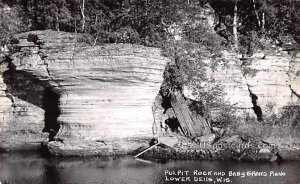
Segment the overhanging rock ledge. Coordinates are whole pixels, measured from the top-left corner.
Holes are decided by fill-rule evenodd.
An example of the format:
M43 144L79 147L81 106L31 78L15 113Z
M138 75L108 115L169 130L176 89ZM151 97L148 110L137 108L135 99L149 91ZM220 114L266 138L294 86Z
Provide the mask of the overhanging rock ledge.
M46 137L41 132L47 132L51 129L57 130L57 136L65 141L62 145L56 142L50 143L49 147L58 152L65 150L78 150L77 155L89 150L97 152L97 146L105 155L120 150L124 152L133 150L142 144L146 144L148 139L152 137L152 127L153 123L152 106L155 98L159 91L163 78L163 73L168 59L162 56L160 49L128 44L106 44L99 46L90 46L84 41L86 37L73 33L48 31L36 31L28 32L17 35L13 38L15 51L8 60L1 61L0 100L0 106L1 118L0 129L2 136L7 135L12 131L16 132L25 131L21 136L17 133L9 138L5 138L2 145L21 143L28 144L40 141ZM33 132L28 134L27 130Z

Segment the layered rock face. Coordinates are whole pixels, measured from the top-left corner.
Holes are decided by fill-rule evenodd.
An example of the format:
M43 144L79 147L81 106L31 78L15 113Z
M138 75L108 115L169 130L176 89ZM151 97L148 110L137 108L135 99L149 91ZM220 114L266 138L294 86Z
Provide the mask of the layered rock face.
M8 59L2 62L1 67L0 94L1 128L2 132L5 124L17 123L29 126L33 123L39 126L39 132L49 132L50 128L58 132L58 136L64 139L70 138L74 139L97 140L111 139L113 138L152 137L153 116L151 107L163 81L163 72L168 59L162 56L159 49L135 45L121 44L114 44L98 46L90 46L84 42L85 37L74 34L50 31L33 31L15 36L13 45L17 51ZM18 109L17 98L27 105L24 112L29 118L33 113L35 120L22 118L15 113ZM20 117L17 121L14 117Z
M37 149L40 147L40 143L48 135L42 134L42 130L45 125L44 120L44 110L30 102L25 100L22 95L18 96L14 96L10 93L14 93L18 91L17 89L11 91L11 85L5 83L9 74L8 69L11 66L8 63L1 61L0 68L0 146L6 150L13 150L17 149L28 150ZM19 78L23 83L19 85L22 90L29 89L34 85L28 85L28 81L26 78L22 79L22 74L17 73L14 78L11 82L16 81L15 79ZM19 92L25 94L30 98L34 96L35 94L29 91ZM28 86L25 89L24 86ZM19 83L14 84L18 85ZM0 150L1 153L1 147Z
M249 63L242 63L243 74L246 80L247 84L254 106L260 107L262 111L262 116L267 115L274 113L277 114L284 108L292 106L300 105L299 92L300 88L300 76L297 76L297 71L300 71L299 64L299 53L293 56L288 54L284 52L279 52L271 55L268 55L263 58L259 55L255 55Z
M33 144L39 145L42 140L47 138L48 134L42 134L53 129L59 138L63 139L64 143L56 141L50 143L49 148L54 154L71 155L82 155L128 153L142 145L148 145L148 140L153 137L153 132L168 133L174 132L182 134L190 138L200 140L202 135L211 135L213 128L205 117L194 114L188 106L187 99L198 100L192 92L193 86L184 86L182 91L173 91L169 96L157 95L162 84L164 70L169 60L162 56L159 49L135 45L121 44L107 44L100 46L91 46L85 42L88 38L78 34L49 31L34 31L17 35L12 40L14 52L8 57L3 57L0 66L0 149L6 142L16 145ZM251 116L261 120L286 108L300 105L300 65L299 54L291 55L281 51L264 56L257 54L250 58L244 59L240 58L235 54L224 52L225 61L213 68L207 67L207 76L213 78L216 84L221 84L225 93L224 100L232 106L241 117ZM211 62L212 58L207 58L207 63ZM164 130L169 127L169 131Z
M277 114L290 107L300 106L299 92L300 88L300 67L299 52L296 54L288 54L287 52L281 51L275 52L275 51L266 55L262 54L255 54L250 58L243 59L235 54L226 52L223 53L225 59L224 63L220 63L213 69L207 67L207 75L214 79L216 84L220 84L224 91L224 101L226 102L236 109L237 115L255 117L259 120L262 120L270 115ZM183 92L185 96L191 99L195 99L198 97L192 95L192 86L185 86Z

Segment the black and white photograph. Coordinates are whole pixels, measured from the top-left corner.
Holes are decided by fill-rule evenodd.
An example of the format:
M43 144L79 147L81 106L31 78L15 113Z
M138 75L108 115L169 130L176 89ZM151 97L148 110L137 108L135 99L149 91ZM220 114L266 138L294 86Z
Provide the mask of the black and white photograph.
M300 0L0 0L0 184L229 184L300 184Z

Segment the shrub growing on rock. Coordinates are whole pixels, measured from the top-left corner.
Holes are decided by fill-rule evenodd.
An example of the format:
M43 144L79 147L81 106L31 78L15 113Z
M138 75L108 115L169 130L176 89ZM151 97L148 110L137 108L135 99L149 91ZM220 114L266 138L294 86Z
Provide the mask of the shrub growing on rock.
M189 41L193 43L198 43L203 46L211 52L215 54L219 53L223 48L224 50L224 45L226 45L225 40L225 39L220 36L212 31L211 28L208 28L207 25L199 24L195 25L197 26L191 25L186 25L184 28L184 37Z

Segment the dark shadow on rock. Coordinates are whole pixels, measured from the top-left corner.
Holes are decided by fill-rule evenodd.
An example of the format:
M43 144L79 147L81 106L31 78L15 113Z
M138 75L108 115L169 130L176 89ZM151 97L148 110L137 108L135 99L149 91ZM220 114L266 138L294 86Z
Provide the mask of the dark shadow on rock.
M258 106L254 106L253 109L255 113L257 116L257 120L259 121L263 121L262 112L261 108Z
M59 101L60 95L55 92L49 88L48 88L44 90L43 94L43 98L42 100L43 104L43 108L45 111L45 117L44 122L45 120L45 126L43 130L43 132L47 132L51 133L50 130L52 129L57 133L60 127L60 125L57 121L57 119L61 113L59 106Z
M255 94L251 93L250 94L252 100L253 108L253 109L255 113L257 116L257 120L259 121L263 121L263 116L261 107L257 105L257 102L258 98Z
M163 115L164 114L165 114L168 109L171 108L172 108L171 101L171 96L168 90L166 90L160 89L159 93L162 97L162 101L161 105L164 109Z
M60 115L59 100L60 96L59 92L54 91L48 80L42 80L35 75L29 72L16 70L12 67L9 67L9 70L3 73L3 78L4 82L7 86L6 93L39 107L45 110L45 118L44 116L45 126L42 132L49 132L51 128L57 132L60 128L60 124L57 121L58 116Z
M180 128L181 130L180 124L177 118L170 118L166 120L165 119L165 124L168 125L168 126L172 132L179 132Z

